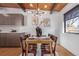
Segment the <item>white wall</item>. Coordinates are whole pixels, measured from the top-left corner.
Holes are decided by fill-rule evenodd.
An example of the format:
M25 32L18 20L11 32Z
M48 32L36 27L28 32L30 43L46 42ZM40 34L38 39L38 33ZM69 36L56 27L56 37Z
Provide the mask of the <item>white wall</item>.
M60 15L60 21L62 22L60 28L62 25L62 30L61 28L62 32L60 34L60 38L61 36L60 40L60 44L65 48L71 52L75 55L79 55L79 34L74 34L68 33L64 33L64 27L63 23L64 19L64 15L63 14L67 12L69 10L76 6L78 4L68 4L60 13L61 17Z
M25 15L24 16L24 21L25 25L20 27L21 32L22 31L25 31L27 33L34 34L35 36L36 33L35 28L37 27L32 24L32 20L33 14L27 14ZM43 17L46 17L50 19L50 27L45 27L45 28L40 26L42 29L43 34L44 34L48 35L46 34L50 33L51 29L50 31L51 26L52 28L51 23L51 19L52 21L51 15L47 14L49 15L43 15ZM39 20L43 19L40 15L40 17Z

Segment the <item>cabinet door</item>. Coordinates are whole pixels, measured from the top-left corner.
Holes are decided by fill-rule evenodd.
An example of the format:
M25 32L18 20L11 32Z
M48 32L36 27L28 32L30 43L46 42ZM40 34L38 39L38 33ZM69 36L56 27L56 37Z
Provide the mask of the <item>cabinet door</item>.
M0 48L2 45L1 34L0 35Z
M12 43L11 38L11 34L7 33L7 44L6 42L7 47L11 46L11 41Z
M16 47L20 46L20 42L19 39L20 34L16 33L0 33L0 47Z
M8 25L15 25L15 17L10 16L8 19L9 22Z
M9 35L7 35L7 46L11 47L15 47L20 46L19 41L19 34L13 33L9 33Z
M3 36L3 34L0 34L0 47L2 47L4 43Z
M6 33L1 33L0 36L0 45L1 47L5 47L7 42L7 37Z

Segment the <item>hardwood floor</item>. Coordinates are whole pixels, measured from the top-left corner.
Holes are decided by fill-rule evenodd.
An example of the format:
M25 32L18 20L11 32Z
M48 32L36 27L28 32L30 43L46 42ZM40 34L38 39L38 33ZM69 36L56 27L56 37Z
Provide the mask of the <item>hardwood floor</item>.
M21 48L0 48L0 56L19 56L21 52ZM74 56L74 55L64 48L62 46L58 45L57 44L57 49L56 50L60 57L61 56Z
M59 56L75 56L73 54L66 49L60 45L57 45L56 51L58 52Z
M0 48L0 56L16 56L20 55L21 51L21 49L19 48Z

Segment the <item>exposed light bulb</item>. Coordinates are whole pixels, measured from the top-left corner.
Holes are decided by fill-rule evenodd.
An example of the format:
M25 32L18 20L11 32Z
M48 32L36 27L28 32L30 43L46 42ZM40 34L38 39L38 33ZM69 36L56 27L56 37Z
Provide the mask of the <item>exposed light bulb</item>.
M30 6L33 7L33 4L31 2Z
M47 5L44 5L44 8L47 8Z
M40 9L41 8L38 8L38 12Z

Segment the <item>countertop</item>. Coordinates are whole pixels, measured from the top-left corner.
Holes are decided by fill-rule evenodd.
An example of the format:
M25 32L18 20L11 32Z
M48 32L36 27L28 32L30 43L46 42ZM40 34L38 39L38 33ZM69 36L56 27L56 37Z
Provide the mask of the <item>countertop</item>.
M11 32L5 31L1 31L0 33L25 33L23 32Z

